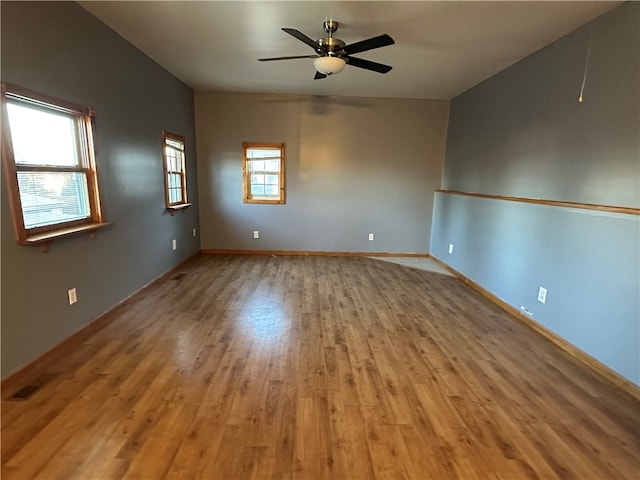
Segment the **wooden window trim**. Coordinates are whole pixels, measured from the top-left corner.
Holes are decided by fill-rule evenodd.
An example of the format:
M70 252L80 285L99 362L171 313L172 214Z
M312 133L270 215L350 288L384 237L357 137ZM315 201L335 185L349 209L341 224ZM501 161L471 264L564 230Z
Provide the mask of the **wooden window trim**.
M243 175L243 203L250 204L286 204L285 165L285 143L265 143L243 142L243 165L242 169ZM279 180L280 194L279 199L257 199L251 198L250 191L250 176L247 167L247 157L246 153L249 148L271 148L280 150L280 165Z
M165 192L165 205L172 215L174 215L176 211L184 209L192 205L188 201L186 179L186 166L185 143L185 137L171 133L165 130L162 130L162 146L163 168ZM182 143L181 168L181 172L170 172L168 168L168 164L166 152L167 144L167 139ZM169 173L180 174L180 182L181 186L182 200L178 202L171 202L169 193L170 191L169 183L168 179Z
M78 233L89 232L92 239L96 230L108 225L103 218L100 199L93 140L93 120L95 113L91 107L85 107L22 87L2 82L1 87L2 121L4 125L2 129L2 161L5 174L9 203L16 240L20 245L48 244L54 239ZM82 157L82 166L74 167L38 166L16 166L8 116L7 104L11 99L38 107L63 113L74 117L78 123L79 147ZM87 218L27 229L24 222L18 179L18 171L65 172L81 172L86 176L88 200L90 213Z
M69 114L80 116L86 116L95 117L95 112L92 107L84 106L70 102L66 100L45 94L14 84L2 82L2 93L3 99L8 92L12 97L24 100L37 105Z

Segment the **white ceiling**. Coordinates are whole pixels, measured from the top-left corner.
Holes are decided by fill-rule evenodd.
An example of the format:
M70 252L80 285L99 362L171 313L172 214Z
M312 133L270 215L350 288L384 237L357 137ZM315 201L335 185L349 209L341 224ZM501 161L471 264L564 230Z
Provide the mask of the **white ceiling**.
M80 1L79 4L188 85L199 91L267 92L300 94L445 99L451 98L621 3L609 1L353 1L105 1ZM315 40L325 36L321 24L326 18L341 22L336 36L348 44L384 33L391 35L397 44L353 55L393 66L393 70L385 75L349 66L340 74L320 80L313 80L314 70L311 58L273 62L258 62L257 58L278 56L314 54L310 47L282 31L281 27L296 28Z

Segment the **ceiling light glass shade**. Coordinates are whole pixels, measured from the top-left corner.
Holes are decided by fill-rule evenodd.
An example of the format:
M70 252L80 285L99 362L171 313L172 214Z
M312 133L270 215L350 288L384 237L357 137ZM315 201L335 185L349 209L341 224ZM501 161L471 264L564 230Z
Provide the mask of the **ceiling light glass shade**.
M314 66L317 71L325 75L330 75L335 74L341 72L344 68L346 64L345 60L341 58L333 56L327 56L314 59Z

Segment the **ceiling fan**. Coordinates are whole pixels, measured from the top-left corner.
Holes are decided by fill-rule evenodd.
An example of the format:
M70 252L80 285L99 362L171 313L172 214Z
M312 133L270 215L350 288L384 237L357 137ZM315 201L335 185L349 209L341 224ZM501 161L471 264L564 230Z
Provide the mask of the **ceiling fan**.
M320 79L341 72L347 64L356 67L385 74L391 70L391 66L351 56L353 54L375 49L394 44L394 40L388 35L384 34L347 45L343 40L333 37L333 33L337 31L339 23L333 20L325 20L322 27L329 36L315 41L296 29L290 28L282 28L282 30L308 45L315 51L316 55L287 56L257 59L261 61L271 61L307 58L314 58L314 65L316 72L314 79Z

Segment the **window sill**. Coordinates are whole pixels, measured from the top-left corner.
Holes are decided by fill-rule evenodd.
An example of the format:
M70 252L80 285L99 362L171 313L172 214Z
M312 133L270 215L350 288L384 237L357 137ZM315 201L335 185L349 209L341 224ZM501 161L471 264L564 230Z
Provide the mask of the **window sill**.
M68 227L43 233L31 235L27 236L24 240L18 243L24 245L40 245L43 252L47 252L49 248L49 243L56 239L80 233L88 233L91 239L95 238L95 232L98 230L111 224L109 223L90 223L77 226Z
M281 205L285 204L285 201L280 199L246 199L245 197L244 202L246 204L264 204Z
M186 204L175 205L166 207L170 212L171 216L175 215L176 211L182 210L182 211L193 204L189 203L184 203Z

